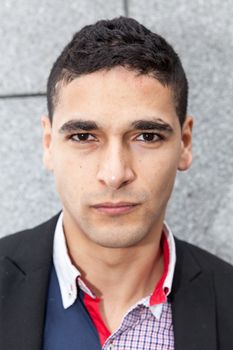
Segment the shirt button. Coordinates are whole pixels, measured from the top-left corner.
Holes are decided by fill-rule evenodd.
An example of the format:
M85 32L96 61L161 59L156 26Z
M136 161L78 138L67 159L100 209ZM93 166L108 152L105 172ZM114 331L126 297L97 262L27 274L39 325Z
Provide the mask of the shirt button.
M110 344L107 350L114 350L114 346L111 344Z

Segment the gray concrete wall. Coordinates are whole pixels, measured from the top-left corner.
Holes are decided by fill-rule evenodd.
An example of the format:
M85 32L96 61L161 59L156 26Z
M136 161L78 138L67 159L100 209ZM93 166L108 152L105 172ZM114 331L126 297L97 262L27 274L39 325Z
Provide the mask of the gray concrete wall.
M180 54L190 82L190 95L189 112L195 117L194 140L194 162L190 172L178 174L175 190L168 212L167 219L176 235L207 249L233 263L233 136L232 132L233 80L232 60L233 56L233 6L230 0L216 0L188 2L184 0L149 0L145 1L133 0L124 1L82 0L55 1L49 0L4 0L0 6L0 49L1 53L0 68L1 73L0 86L0 123L1 127L0 148L0 215L2 226L0 236L37 224L53 215L60 207L54 188L52 176L43 169L42 162L40 117L46 110L44 93L47 76L52 63L64 45L79 28L100 18L111 18L123 14L136 18L150 28L165 36Z

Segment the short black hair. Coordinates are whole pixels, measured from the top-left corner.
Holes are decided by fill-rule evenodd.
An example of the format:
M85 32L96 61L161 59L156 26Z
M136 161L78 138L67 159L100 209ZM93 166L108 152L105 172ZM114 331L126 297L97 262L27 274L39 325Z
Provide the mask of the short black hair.
M159 81L162 85L171 87L174 97L174 101L177 115L182 126L187 114L188 84L185 73L178 55L171 46L164 38L148 29L134 19L125 17L120 17L109 20L101 20L92 25L88 25L84 27L76 33L57 59L53 66L48 79L47 88L47 101L49 118L52 122L53 115L59 96L59 90L62 84L67 84L79 76L101 70L108 70L116 66L122 66L129 70L133 70L141 74L149 74Z

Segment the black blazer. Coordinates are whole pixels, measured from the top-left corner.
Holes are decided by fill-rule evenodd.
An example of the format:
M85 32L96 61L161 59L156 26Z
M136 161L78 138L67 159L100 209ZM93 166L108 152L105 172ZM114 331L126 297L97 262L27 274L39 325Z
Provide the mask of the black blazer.
M175 339L175 350L233 350L233 267L210 254L189 244L176 239L177 260L172 291L170 298L172 305L174 333ZM24 231L4 238L0 240L0 350L41 350L49 273L52 260L53 238L58 215L47 222L31 230Z

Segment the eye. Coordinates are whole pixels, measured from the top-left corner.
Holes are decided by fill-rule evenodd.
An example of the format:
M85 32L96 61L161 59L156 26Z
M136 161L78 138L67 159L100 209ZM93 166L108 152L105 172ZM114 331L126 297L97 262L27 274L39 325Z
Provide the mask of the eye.
M163 135L162 135L155 133L149 132L145 132L147 133L142 133L135 139L142 142L146 142L151 143L163 140L164 139Z
M73 141L82 143L83 142L90 142L96 140L96 139L92 134L88 133L77 133L72 135L71 134L70 139Z

